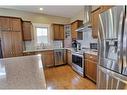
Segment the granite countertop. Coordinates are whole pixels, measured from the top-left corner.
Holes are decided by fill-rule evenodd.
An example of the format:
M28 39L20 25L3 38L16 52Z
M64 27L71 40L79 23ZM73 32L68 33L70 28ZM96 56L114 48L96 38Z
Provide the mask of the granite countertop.
M28 50L23 51L23 53L34 52L44 51L49 50L61 49L65 49L70 50L73 52L76 52L72 50L74 49L70 48L49 48L47 49L40 49ZM98 52L96 52L90 49L82 49L84 50L80 50L79 52L88 53L89 54L98 55Z
M44 73L41 59L41 55L34 55L32 56L28 56L18 57L8 58L0 59L0 89L46 89L46 85Z
M65 48L48 48L46 49L34 49L28 50L24 50L23 53L32 52L36 52L49 50L62 49L67 49Z
M83 53L85 53L95 55L96 55L97 57L98 53L97 51L87 50Z

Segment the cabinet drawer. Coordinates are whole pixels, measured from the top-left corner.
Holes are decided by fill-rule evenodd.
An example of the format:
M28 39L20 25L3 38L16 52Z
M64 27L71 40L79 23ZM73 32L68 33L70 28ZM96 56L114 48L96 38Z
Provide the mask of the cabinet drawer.
M85 59L86 59L96 62L98 61L98 57L95 55L89 54L85 54Z

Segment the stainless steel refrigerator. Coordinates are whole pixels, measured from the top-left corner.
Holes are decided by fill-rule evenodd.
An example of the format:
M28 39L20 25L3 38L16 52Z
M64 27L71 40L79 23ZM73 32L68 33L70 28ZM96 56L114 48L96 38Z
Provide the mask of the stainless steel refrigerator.
M99 15L99 29L98 33L99 39L99 60L97 74L97 88L100 89L127 89L127 14L126 16L127 11L126 6L115 6L100 14Z

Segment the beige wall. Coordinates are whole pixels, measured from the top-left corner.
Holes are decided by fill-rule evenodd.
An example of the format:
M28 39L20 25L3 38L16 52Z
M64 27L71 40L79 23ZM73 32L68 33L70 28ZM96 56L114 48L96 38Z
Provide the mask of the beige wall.
M20 17L24 20L28 20L33 22L31 23L39 23L48 24L55 23L66 24L70 23L70 19L68 18L61 17L48 15L42 14L38 14L22 11L20 11L8 9L1 9L0 7L0 16L9 16Z
M84 20L84 7L83 9L79 11L76 15L71 18L71 22L75 21L76 20Z

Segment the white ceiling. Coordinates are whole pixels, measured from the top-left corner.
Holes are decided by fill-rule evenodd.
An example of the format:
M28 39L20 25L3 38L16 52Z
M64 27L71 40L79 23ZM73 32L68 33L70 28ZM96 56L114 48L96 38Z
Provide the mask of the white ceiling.
M57 16L66 17L70 18L75 15L84 8L82 7L84 6L0 6L0 8L14 9L17 10L25 11L35 13L40 13L43 14L41 13L45 14ZM39 8L42 7L43 9L43 11L40 11Z

